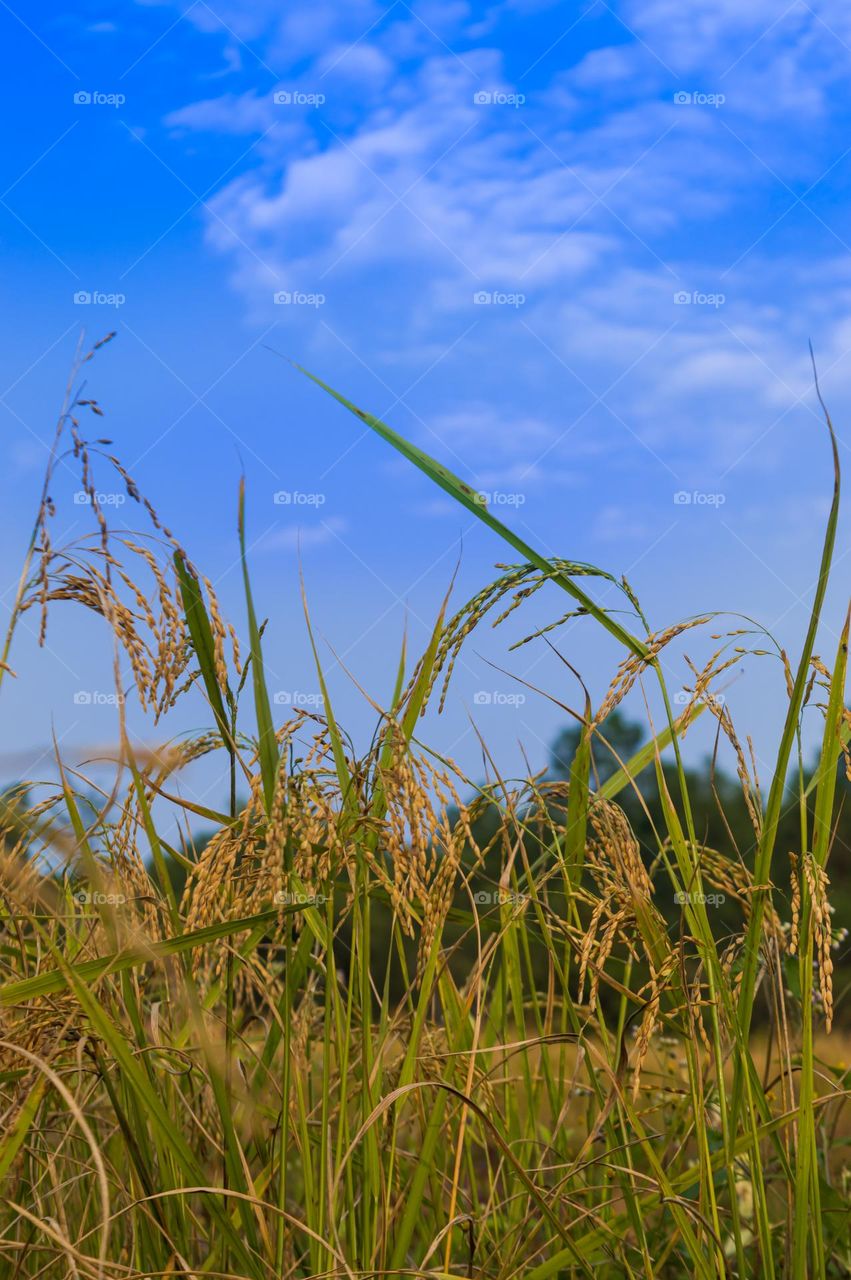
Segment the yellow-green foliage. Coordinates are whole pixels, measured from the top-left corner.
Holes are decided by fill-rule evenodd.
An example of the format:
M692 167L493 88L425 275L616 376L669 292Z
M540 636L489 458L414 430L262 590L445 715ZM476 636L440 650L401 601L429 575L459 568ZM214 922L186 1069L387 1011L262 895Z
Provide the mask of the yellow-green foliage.
M128 1280L167 1276L280 1280L284 1277L419 1275L538 1279L566 1277L824 1277L850 1274L848 1175L840 1143L848 1074L818 1057L833 1010L829 865L836 770L849 734L844 702L847 620L831 670L812 656L835 535L838 479L811 626L795 670L777 653L788 687L788 714L765 799L716 684L740 652L734 632L691 680L691 697L675 718L664 680L663 650L696 620L652 632L625 583L635 633L585 591L595 568L545 558L504 527L460 481L374 419L348 406L513 546L523 560L452 617L439 616L427 651L411 666L404 655L376 743L358 757L333 714L320 668L325 710L275 725L264 677L261 634L245 568L249 626L242 653L211 588L120 466L84 435L78 415L97 406L72 400L62 414L52 460L76 458L98 522L93 537L55 548L49 473L2 657L7 680L18 618L37 610L43 635L53 612L75 601L99 614L129 661L139 699L155 721L191 688L209 702L209 732L143 757L133 751L119 702L115 784L106 794L58 762L59 783L35 790L28 783L3 797L0 1025L0 1276ZM559 591L624 644L625 659L599 709L586 698L568 781L475 786L416 739L417 720L471 631L492 608L513 609L536 589ZM743 856L708 847L695 823L678 745L698 715L712 717L732 748L754 841ZM632 687L648 682L660 688L668 722L631 760L617 758L598 785L593 763L606 749L606 721ZM97 504L94 467L116 466L149 531L132 537L110 531ZM179 773L192 759L221 752L232 777L222 813L180 798ZM821 703L825 731L816 775L793 770L802 709ZM789 799L800 808L799 842L791 860L776 835ZM657 816L649 850L639 843L626 812L637 801ZM204 842L174 838L177 829L205 831Z

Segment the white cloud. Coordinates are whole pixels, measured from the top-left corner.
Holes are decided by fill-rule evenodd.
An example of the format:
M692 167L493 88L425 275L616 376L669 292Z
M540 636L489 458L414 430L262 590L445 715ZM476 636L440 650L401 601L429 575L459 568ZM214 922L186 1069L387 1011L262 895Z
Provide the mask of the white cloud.
M635 505L606 504L600 508L593 521L591 532L593 538L602 542L623 544L648 542L654 535L658 536L652 523L644 516L636 512Z
M344 87L348 94L352 92L352 86L356 86L362 93L377 94L392 75L394 69L392 60L374 44L364 40L357 43L337 43L317 60L316 67L320 81L334 73L334 85Z
M165 124L172 128L224 134L238 134L264 131L280 121L280 112L276 116L271 94L263 96L251 92L239 95L231 93L193 103L172 112L165 118Z
M341 517L331 516L306 525L289 525L265 535L258 543L258 550L268 552L282 549L299 551L322 546L337 541L340 535L347 531L347 522Z
M515 415L482 403L471 404L433 415L429 418L427 447L464 461L481 486L512 482L528 486L541 478L540 472L534 470L538 457L547 450L557 436L556 427L538 418L519 412Z
M431 396L415 428L425 443L498 479L568 473L569 459L608 447L618 465L616 441L641 442L652 467L669 444L725 467L744 455L748 466L764 466L780 447L774 427L809 389L806 337L798 315L814 311L831 318L819 336L835 385L851 396L851 362L845 361L850 273L832 269L841 247L813 217L818 249L787 233L807 216L795 199L834 165L847 141L841 129L812 131L851 58L841 39L850 23L836 0L779 14L767 1L700 0L684 9L670 0L621 5L618 44L600 44L550 78L528 78L526 103L475 105L476 90L516 94L498 47L468 49L471 29L497 44L501 24L525 9L545 13L548 4L433 5L416 19L402 4L386 9L361 1L351 6L293 4L282 17L273 3L220 11L240 37L255 39L279 74L298 66L297 84L327 93L327 106L291 115L254 149L246 169L213 198L208 243L233 263L232 280L256 320L276 319L305 347L355 351L363 363L406 384L420 379ZM266 126L269 104L255 92L196 103L168 117L171 127L252 131ZM320 314L272 307L272 292L281 289L320 290L329 300ZM480 289L525 295L517 307L473 305ZM727 296L723 307L673 304L678 290ZM721 105L676 104L673 93L682 90L724 94ZM480 390L460 406L454 386Z

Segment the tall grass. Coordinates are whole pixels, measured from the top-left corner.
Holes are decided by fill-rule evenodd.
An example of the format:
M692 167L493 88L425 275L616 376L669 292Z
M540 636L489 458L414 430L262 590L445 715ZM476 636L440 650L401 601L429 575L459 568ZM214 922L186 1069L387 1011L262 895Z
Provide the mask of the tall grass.
M470 488L372 416L330 393L506 541L522 561L452 615L445 605L423 655L401 653L394 688L383 692L376 741L358 754L335 717L311 632L324 710L275 725L262 662L266 634L251 593L242 493L239 521L248 629L243 653L211 587L106 446L84 435L80 414L101 411L71 384L11 620L0 675L8 680L19 618L35 610L44 637L52 611L74 601L98 613L114 638L116 679L127 668L140 701L156 721L193 689L209 703L209 732L140 758L118 705L119 768L106 791L56 757L56 784L16 786L3 797L0 1206L0 1275L14 1277L349 1277L395 1275L510 1277L825 1277L851 1274L848 1167L837 1141L849 1080L818 1057L832 1014L832 929L828 877L838 770L850 732L845 700L848 618L831 668L813 655L837 531L839 464L831 422L835 486L810 626L794 666L776 650L789 704L766 801L717 685L741 651L742 632L727 634L704 667L691 669L689 702L675 717L662 659L667 645L707 616L653 631L624 582L632 630L594 601L595 567L547 558L501 523ZM620 641L625 657L600 707L581 695L578 744L567 786L537 778L476 784L418 740L418 723L469 635L486 616L503 616L541 589ZM697 716L711 716L732 750L754 830L750 849L707 848L696 828L679 744ZM635 686L657 685L667 717L648 745L597 780L593 760L606 746L606 720ZM59 461L76 463L93 504L94 534L71 546L53 546L51 480ZM221 812L181 797L179 771L206 753L222 753L230 779ZM147 529L132 535L107 528L93 475L113 467ZM661 817L653 848L640 848L618 800L631 793ZM818 703L825 726L816 773L803 769L801 715ZM800 846L777 848L779 817L790 803L800 812Z

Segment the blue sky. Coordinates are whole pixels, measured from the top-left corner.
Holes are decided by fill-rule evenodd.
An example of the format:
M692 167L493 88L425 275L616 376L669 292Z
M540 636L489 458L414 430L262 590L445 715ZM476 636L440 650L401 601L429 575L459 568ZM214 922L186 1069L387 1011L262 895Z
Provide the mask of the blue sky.
M246 470L255 588L268 624L267 655L273 689L298 700L316 692L298 597L297 545L341 716L365 738L373 720L352 676L381 700L389 686L406 617L412 650L420 649L460 554L457 602L480 588L503 553L500 544L273 354L296 357L483 489L523 536L549 554L591 561L630 578L656 627L714 607L758 616L795 652L805 625L830 487L829 459L812 388L807 343L811 338L841 437L851 402L851 134L846 86L851 68L851 13L837 0L792 5L707 0L568 5L538 0L416 3L230 2L19 5L0 5L7 129L0 208L5 294L0 325L0 411L5 439L2 515L8 608L76 335L119 331L89 373L118 453L218 588L240 626L243 606L235 563L236 474ZM445 715L425 736L477 772L475 720L508 770L541 762L563 715L543 698L474 700L520 689L489 660L575 704L565 671L543 644L508 654L523 624L472 641ZM40 654L24 631L13 656L19 679L5 694L5 771L43 751L52 727L69 747L86 749L110 739L110 709L74 704L74 691L100 689L106 647L92 621L65 613ZM755 663L729 691L734 712L766 758L783 705L777 668ZM587 621L565 628L558 642L600 697L620 655ZM822 646L829 659L848 594L845 525ZM75 537L87 527L69 475L55 534ZM528 629L564 611L555 590L530 609ZM204 722L200 700L169 732ZM686 669L671 658L674 688ZM136 718L140 738L160 734Z

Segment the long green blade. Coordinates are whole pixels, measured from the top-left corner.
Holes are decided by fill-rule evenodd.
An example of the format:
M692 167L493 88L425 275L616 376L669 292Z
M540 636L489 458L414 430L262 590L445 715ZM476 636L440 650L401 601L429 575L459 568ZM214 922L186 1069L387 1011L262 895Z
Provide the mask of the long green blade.
M636 655L643 657L648 655L648 646L602 609L566 573L554 571L551 563L492 514L480 494L440 463L402 437L378 418L362 410L309 371L296 364L296 368L334 398L427 475L436 484L501 537L529 562L547 573L553 581L569 594L611 634Z
M283 908L276 907L248 917L226 921L161 942L151 943L147 948L133 948L73 966L75 974L85 981L92 982L107 972L116 973L139 965L174 956L243 931L254 929L276 921L282 909L288 914L304 908L297 905ZM27 1001L35 997L54 993L65 989L69 983L63 970L53 970L33 977L0 986L0 1007L6 1007Z
M244 479L240 482L238 520L240 549L249 628L253 686L258 733L258 748L266 811L271 812L275 790L279 756L263 663L261 639L253 602L247 563L245 539L245 488Z

